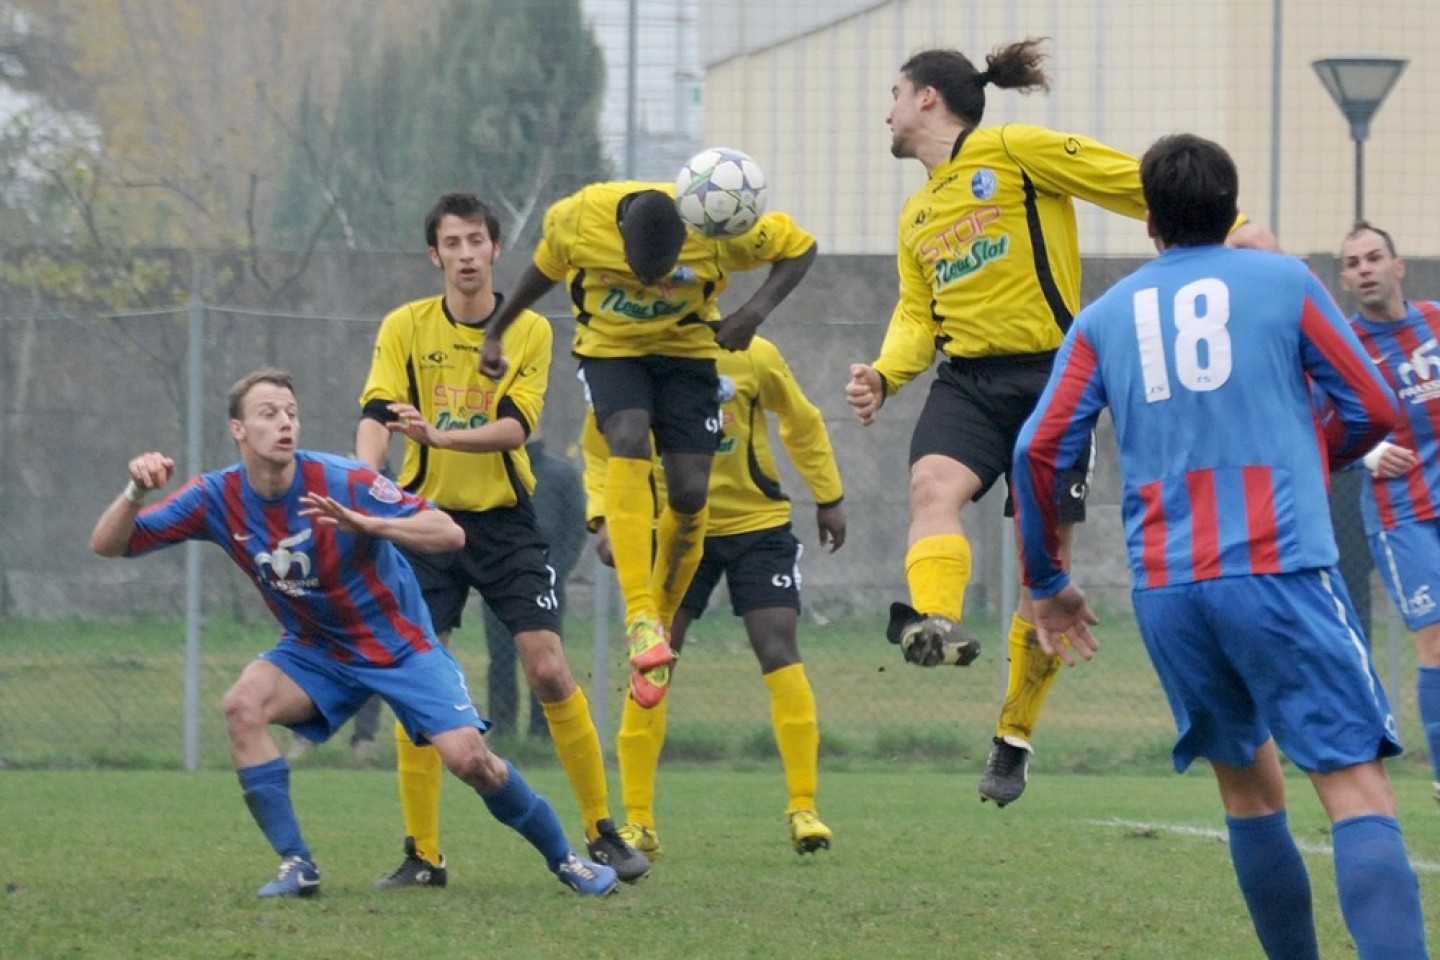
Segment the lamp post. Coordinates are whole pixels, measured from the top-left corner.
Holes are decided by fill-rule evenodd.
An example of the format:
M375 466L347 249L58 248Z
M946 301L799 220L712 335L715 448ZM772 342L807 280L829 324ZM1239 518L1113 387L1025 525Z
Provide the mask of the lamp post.
M1345 55L1313 61L1312 65L1324 86L1350 124L1350 130L1355 149L1355 222L1363 221L1364 193L1364 164L1363 145L1369 134L1369 123L1409 62L1405 59L1371 55Z

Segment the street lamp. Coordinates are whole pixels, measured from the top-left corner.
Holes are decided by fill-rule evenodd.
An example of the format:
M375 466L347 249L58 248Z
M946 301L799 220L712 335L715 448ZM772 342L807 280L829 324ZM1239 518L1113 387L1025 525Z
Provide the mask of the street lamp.
M1312 65L1324 86L1349 122L1355 147L1355 222L1363 221L1363 145L1369 134L1369 123L1409 62L1405 59L1371 55L1346 55L1313 61Z

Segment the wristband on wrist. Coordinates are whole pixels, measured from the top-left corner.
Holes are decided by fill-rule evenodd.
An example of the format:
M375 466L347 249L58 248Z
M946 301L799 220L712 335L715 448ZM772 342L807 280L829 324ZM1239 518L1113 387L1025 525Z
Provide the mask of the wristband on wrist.
M147 495L148 491L138 486L132 478L127 483L122 494L126 500L137 505L143 503Z

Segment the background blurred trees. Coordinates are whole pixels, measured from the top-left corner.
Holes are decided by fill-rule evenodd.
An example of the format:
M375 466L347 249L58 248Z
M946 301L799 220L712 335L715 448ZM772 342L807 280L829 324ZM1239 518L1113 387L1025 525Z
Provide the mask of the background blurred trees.
M419 218L442 189L472 189L496 201L507 221L507 242L516 243L553 199L607 173L596 126L603 79L601 54L575 0L448 0L442 4L382 0L0 0L0 246L0 282L40 302L112 310L181 299L188 291L222 291L240 272L278 303L306 259L266 260L266 251L306 252L325 247L419 250ZM206 275L156 251L179 249L225 264Z

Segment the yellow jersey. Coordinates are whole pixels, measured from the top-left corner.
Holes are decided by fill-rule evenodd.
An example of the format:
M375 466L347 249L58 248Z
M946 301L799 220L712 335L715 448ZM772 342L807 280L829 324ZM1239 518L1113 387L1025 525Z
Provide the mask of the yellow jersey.
M713 463L708 496L707 538L753 532L781 526L791 521L791 501L782 491L770 442L767 412L776 415L780 439L818 506L830 506L843 500L844 490L822 413L805 395L776 345L758 335L746 351L722 352L716 364L721 383L722 436ZM604 515L604 485L608 448L591 413L587 414L582 436L588 521L593 530ZM656 462L657 503L663 502L663 473Z
M766 213L748 233L731 239L711 239L689 229L676 266L668 278L655 285L643 286L628 267L617 223L619 203L626 195L653 189L674 196L673 184L624 181L593 184L553 204L544 216L542 236L533 258L537 270L554 281L565 280L577 322L573 350L576 356L599 358L649 356L712 358L722 353L713 336L721 318L717 302L732 273L798 257L812 248L816 239L783 213Z
M407 303L384 317L376 338L371 368L360 398L362 408L373 402L407 402L419 409L427 421L440 430L478 427L507 415L520 421L528 434L540 420L549 376L553 339L550 323L536 312L524 310L503 334L503 349L511 364L498 382L477 370L486 327L459 323L450 314L441 295ZM446 510L479 511L512 506L534 489L534 475L524 446L511 451L476 453L432 448L407 439L398 483Z
M931 367L937 348L949 357L970 358L1042 354L1058 348L1080 304L1081 270L1073 199L1077 197L1122 215L1144 220L1146 210L1136 158L1088 138L1025 124L976 128L963 135L952 158L933 169L925 186L908 199L898 224L899 297L876 366L893 392Z

